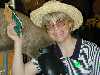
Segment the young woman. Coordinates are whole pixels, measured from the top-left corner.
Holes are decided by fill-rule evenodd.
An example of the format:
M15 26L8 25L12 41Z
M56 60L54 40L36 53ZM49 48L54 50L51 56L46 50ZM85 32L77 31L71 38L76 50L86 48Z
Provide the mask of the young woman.
M53 44L48 46L49 47L43 48L49 50L50 50L54 53L56 57L60 59L64 66L64 70L66 74L67 75L99 75L100 73L100 65L99 67L100 59L100 48L95 44L88 41L82 39L78 39L72 36L71 33L73 31L79 28L83 21L83 18L81 13L77 8L73 7L73 6L58 2L59 1L50 1L46 3L41 7L35 10L31 13L31 18L34 24L42 28L47 32L50 37L54 42ZM42 70L39 66L38 61L33 58L31 61L26 64L23 64L22 59L23 61L21 52L22 48L22 38L17 36L13 29L15 25L16 24L11 23L11 24L7 29L8 36L14 40L15 44L15 52L13 66L13 75L36 75L36 73L38 73L42 71ZM63 75L62 72L61 74ZM45 62L44 64L46 64Z

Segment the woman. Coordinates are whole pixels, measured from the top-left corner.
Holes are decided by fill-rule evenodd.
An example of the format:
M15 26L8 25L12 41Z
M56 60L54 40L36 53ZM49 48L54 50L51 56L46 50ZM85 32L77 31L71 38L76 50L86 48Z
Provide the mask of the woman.
M88 41L81 39L74 38L71 34L71 32L79 28L83 21L83 18L81 13L77 8L73 7L73 6L58 2L59 1L50 1L46 3L41 7L33 11L30 16L31 16L31 20L32 20L34 24L42 28L47 32L50 37L54 42L53 44L43 49L48 49L52 50L56 57L60 59L64 66L64 70L66 73L66 75L77 75L75 74L82 75L99 75L100 73L100 68L99 64L100 60L100 50L98 46L97 48L97 45ZM13 75L36 75L36 73L38 73L42 71L42 69L38 66L40 66L36 60L34 59L31 60L31 61L24 65L22 61L22 56L21 52L22 48L22 38L19 38L13 30L13 28L15 25L16 24L11 24L7 29L8 36L14 40L15 44L15 52L13 66Z

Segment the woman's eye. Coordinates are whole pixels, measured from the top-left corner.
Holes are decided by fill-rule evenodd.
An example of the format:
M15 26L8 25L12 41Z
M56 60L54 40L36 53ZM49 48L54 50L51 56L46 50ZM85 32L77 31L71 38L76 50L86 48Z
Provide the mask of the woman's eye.
M61 22L57 24L59 27L66 25L62 22Z

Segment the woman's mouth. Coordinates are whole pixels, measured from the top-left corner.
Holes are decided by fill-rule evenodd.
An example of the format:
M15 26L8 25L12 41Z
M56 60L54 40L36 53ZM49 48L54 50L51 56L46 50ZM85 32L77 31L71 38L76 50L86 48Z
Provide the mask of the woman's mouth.
M58 32L60 33L56 33L55 36L58 37L63 37L64 36L64 32Z

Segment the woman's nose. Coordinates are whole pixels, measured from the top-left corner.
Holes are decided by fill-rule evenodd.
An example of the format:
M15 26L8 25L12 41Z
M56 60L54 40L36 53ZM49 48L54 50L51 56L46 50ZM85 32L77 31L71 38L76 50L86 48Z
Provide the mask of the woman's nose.
M54 25L54 30L57 31L58 30L58 26L56 25Z
M58 26L55 26L53 30L54 30L54 33L58 34L59 33L61 29L60 30Z

